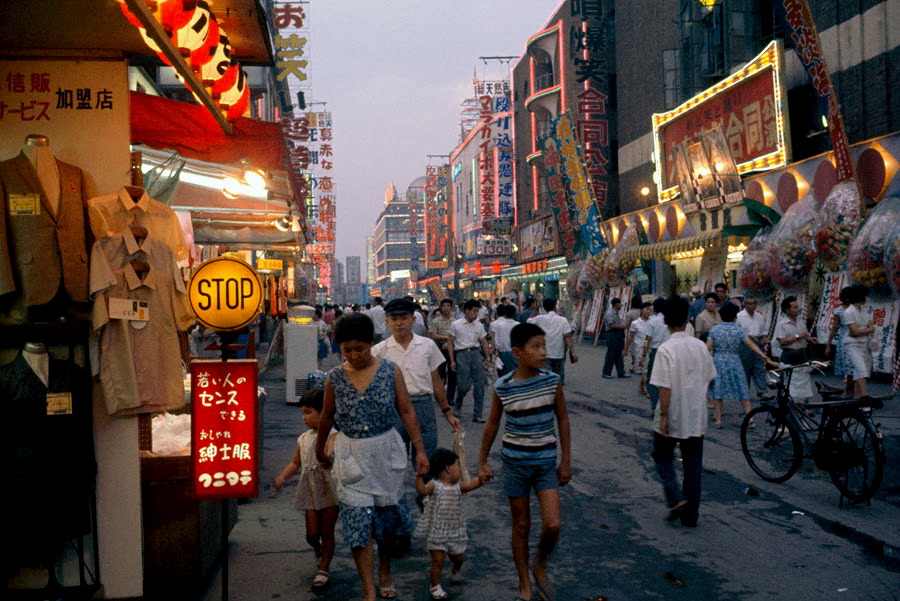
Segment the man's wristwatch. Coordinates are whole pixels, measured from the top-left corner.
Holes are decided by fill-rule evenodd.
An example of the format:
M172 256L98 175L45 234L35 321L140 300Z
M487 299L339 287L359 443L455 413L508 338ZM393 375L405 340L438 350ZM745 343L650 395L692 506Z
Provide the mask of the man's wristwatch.
M451 406L450 408L449 406L443 409L442 408L442 413L445 414L449 413L451 410Z

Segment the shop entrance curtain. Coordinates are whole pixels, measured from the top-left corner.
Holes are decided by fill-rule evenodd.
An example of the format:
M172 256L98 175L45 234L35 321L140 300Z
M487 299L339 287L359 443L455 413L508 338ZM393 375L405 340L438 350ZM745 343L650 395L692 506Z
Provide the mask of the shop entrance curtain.
M156 149L177 151L183 157L221 164L233 164L245 158L253 167L273 170L285 170L287 151L279 124L247 118L240 118L233 122L233 136L225 134L205 107L132 91L130 95L131 111L131 144L142 144Z

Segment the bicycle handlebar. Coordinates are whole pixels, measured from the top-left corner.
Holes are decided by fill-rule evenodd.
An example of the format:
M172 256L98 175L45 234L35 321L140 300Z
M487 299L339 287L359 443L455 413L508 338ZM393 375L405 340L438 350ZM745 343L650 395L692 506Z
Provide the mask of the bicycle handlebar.
M780 373L784 371L790 371L794 369L807 367L811 367L815 369L822 369L828 366L830 362L823 362L812 360L804 363L793 365L786 365L782 367L776 369L772 369L769 371L776 373Z

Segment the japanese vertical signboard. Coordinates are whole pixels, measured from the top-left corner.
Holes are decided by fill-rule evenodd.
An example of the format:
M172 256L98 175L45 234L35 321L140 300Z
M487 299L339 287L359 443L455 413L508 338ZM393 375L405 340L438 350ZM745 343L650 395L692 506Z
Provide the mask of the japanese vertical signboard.
M448 250L450 219L450 211L448 203L449 179L449 165L426 167L425 202L425 253L426 269L445 268L448 264Z
M574 261L582 252L584 245L581 236L580 229L573 224L568 205L565 183L562 173L562 161L557 140L552 136L548 136L543 139L543 157L545 170L551 195L551 205L556 221L563 252L568 262Z
M564 175L568 192L569 208L574 222L579 227L588 253L593 256L607 246L602 234L597 206L593 198L593 192L580 147L573 128L573 121L567 112L552 120L551 135L557 141L561 162L560 171Z
M514 218L513 179L513 168L511 130L512 112L509 98L505 96L499 96L494 99L494 110L496 118L493 124L493 130L495 182L495 220L492 226L492 231L497 234L511 234Z
M256 360L239 360L226 362L199 360L191 363L191 412L192 442L191 449L194 499L254 498L258 495L259 484L257 407L258 399L258 368Z
M482 228L487 231L491 230L493 220L495 216L494 205L494 183L493 153L491 149L493 110L493 98L489 95L483 95L479 97L480 109L480 117L483 125L479 131L479 155L480 189L481 210Z
M721 127L729 150L740 173L783 166L789 159L790 150L786 132L786 108L784 104L780 43L774 40L755 58L738 71L669 112L653 115L652 120L659 186L659 198L660 202L672 199L679 191L679 163L685 150L683 143L699 138L703 132L713 131Z
M610 154L610 125L606 102L609 93L606 27L601 0L581 0L570 2L571 17L581 17L581 24L571 24L569 34L569 51L575 65L577 82L585 87L577 96L577 134L584 150L584 160L598 213L602 216L607 206L609 187L607 166Z
M809 77L818 100L822 114L827 116L834 154L838 182L853 178L853 163L851 158L848 138L840 111L836 92L832 83L813 18L807 0L772 0L772 5L775 13L782 23L786 32L794 43L796 52Z

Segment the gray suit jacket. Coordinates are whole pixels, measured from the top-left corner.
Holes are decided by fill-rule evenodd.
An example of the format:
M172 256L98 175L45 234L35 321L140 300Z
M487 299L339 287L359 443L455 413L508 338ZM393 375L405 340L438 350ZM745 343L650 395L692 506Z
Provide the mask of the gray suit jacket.
M43 305L54 299L62 280L65 291L71 300L82 303L88 301L88 256L85 223L86 205L83 190L83 173L78 167L57 161L60 180L60 194L59 215L54 215L31 164L23 153L16 157L0 163L0 295L18 291L26 306ZM10 196L15 195L39 194L40 198L39 214L11 214Z

